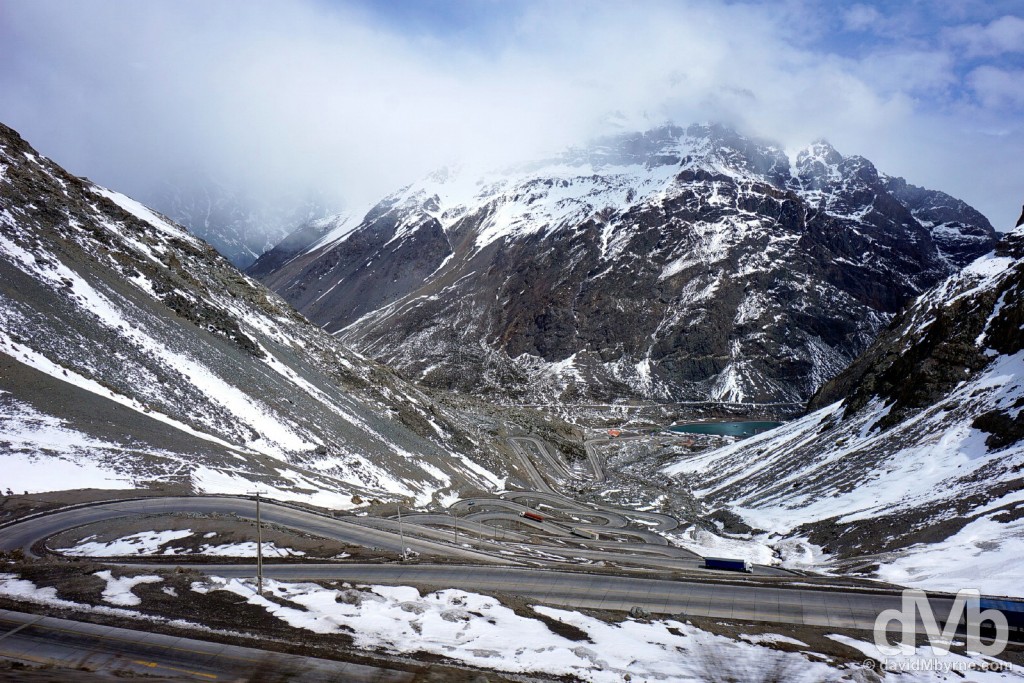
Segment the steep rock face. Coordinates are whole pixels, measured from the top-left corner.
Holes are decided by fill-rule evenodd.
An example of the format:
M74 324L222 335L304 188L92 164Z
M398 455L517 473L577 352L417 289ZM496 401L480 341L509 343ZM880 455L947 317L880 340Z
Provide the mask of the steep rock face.
M910 210L913 216L929 229L941 253L955 265L961 265L977 256L979 250L992 243L992 233L984 228L988 222L980 213L962 201L942 192L934 191L908 184L901 178L885 178L885 187L894 197Z
M734 509L752 526L772 532L776 548L823 548L840 568L872 572L887 580L950 590L969 587L1022 595L1011 571L1024 535L1024 300L1024 228L1019 228L1002 238L996 249L919 297L850 368L825 385L812 402L813 413L780 428L732 446L678 462L667 471L692 483L707 504Z
M660 400L783 403L798 406L865 348L894 313L919 293L992 246L995 233L985 219L961 203L940 216L938 194L912 190L900 180L880 176L867 159L843 156L824 142L804 150L792 165L781 149L716 126L693 126L615 137L562 156L477 180L443 172L387 198L365 215L348 215L305 235L264 256L249 270L312 319L351 345L431 385L514 400L564 401L639 398ZM903 202L888 186L900 186L915 202Z
M892 406L885 421L894 425L915 410L930 406L947 395L972 374L990 365L994 354L1012 355L1021 350L1024 340L1021 330L1024 320L1019 262L1024 258L1024 241L1019 231L1010 232L997 246L992 257L969 266L962 277L955 277L917 301L913 307L896 319L871 347L842 373L822 387L808 405L813 410L843 399L851 414L874 400L881 400ZM985 281L980 284L973 282L985 267L998 277L998 285Z
M4 456L6 486L42 489L166 484L197 491L245 492L257 486L281 499L295 499L337 507L350 507L353 493L368 498L404 496L425 505L437 491L464 484L486 489L503 483L487 466L499 468L466 436L462 414L446 409L381 366L343 347L274 294L245 276L184 229L126 197L73 176L33 151L13 130L0 126L0 452Z

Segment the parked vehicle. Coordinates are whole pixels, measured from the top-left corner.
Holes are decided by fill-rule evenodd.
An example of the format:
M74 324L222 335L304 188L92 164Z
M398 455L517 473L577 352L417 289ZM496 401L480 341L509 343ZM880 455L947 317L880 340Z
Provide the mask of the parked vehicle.
M746 560L725 558L705 557L705 568L712 569L746 572L751 574L752 570L752 566L750 562Z
M519 516L539 522L543 522L545 518L541 515L534 512L522 512Z

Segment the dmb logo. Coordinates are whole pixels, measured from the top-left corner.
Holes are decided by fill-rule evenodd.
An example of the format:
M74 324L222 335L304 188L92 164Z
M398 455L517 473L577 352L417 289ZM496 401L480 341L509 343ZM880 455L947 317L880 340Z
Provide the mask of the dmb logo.
M960 623L964 621L966 633L966 649L986 656L995 656L1003 652L1009 639L1009 630L1006 617L1002 612L992 609L980 610L980 594L977 590L965 589L958 592L944 626L940 629L930 603L924 591L912 589L902 591L902 609L888 609L881 612L876 618L873 631L875 645L884 656L896 656L906 652L912 652L916 646L918 619L923 627L934 655L939 656L947 655ZM888 627L893 621L901 624L901 640L899 644L890 644L887 635ZM982 641L981 631L983 622L989 622L996 635L988 645Z

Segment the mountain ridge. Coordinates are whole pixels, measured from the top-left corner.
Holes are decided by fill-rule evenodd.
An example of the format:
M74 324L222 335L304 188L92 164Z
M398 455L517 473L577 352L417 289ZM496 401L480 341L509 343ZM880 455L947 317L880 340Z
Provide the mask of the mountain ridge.
M76 177L38 154L13 130L0 126L0 409L5 422L6 465L39 486L169 486L179 491L243 493L257 485L282 500L295 500L348 509L358 500L407 498L425 506L441 491L465 486L484 491L500 485L508 474L491 437L479 432L479 421L439 402L384 367L338 344L270 291L240 273L207 244L134 200Z
M539 395L549 402L626 399L803 404L818 387L852 361L906 302L994 244L995 233L985 218L965 204L881 174L863 157L844 157L821 141L798 154L795 167L779 147L744 137L721 126L668 127L615 137L555 158L476 180L442 172L389 196L368 211L330 218L265 254L248 270L313 320L358 349L431 386L513 401Z
M969 585L995 594L1022 595L1012 569L1019 555L1024 494L1024 303L1024 227L1005 234L994 250L919 296L847 370L825 385L811 401L809 414L774 430L717 450L679 459L664 472L691 483L707 509L727 509L761 532L759 539L796 566L872 575L887 581L936 590L956 590Z

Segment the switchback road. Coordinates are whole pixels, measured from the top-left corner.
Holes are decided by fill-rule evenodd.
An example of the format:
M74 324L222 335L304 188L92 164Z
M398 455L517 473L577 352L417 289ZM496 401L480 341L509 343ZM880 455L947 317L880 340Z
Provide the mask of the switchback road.
M872 593L857 589L834 588L815 590L748 583L729 584L663 580L521 567L365 564L266 564L265 576L289 580L330 579L437 587L456 587L471 591L511 593L566 607L620 610L638 606L656 614L677 614L836 627L870 629L879 610L900 605L898 593ZM42 515L0 529L0 550L25 549L59 531L91 522L123 516L177 512L217 512L247 517L254 514L254 502L248 499L179 497L175 498L120 501ZM267 503L267 520L301 531L376 546L394 544L393 533ZM406 538L406 545L453 557L485 558L487 563L508 562L503 558L449 544ZM252 565L189 565L202 572L224 576L252 576ZM143 563L125 566L152 567Z

